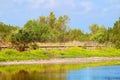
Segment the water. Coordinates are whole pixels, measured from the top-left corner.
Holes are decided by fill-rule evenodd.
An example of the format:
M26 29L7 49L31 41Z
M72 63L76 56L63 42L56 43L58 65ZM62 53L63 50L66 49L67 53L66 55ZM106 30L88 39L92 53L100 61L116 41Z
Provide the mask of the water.
M87 68L79 70L71 71L67 74L67 80L120 80L120 66L103 66L101 67Z
M73 64L75 65L37 65L29 66L31 65L24 66L26 65L20 66L4 66L0 67L0 80L120 80L120 66L109 66L93 67L89 67L81 69L80 68L77 64Z

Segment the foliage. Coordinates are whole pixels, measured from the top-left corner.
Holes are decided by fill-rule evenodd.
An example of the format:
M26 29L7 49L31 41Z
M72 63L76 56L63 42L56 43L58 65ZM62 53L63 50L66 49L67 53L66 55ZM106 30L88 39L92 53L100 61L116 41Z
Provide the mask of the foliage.
M74 28L72 29L69 25L70 18L66 15L55 17L57 16L53 13L55 12L49 12L51 13L47 16L41 16L37 19L32 20L28 20L23 27L20 28L20 27L8 25L1 22L0 23L0 41L3 41L10 42L14 45L25 47L28 44L35 42L53 42L60 42L77 41L96 41L100 43L104 43L112 45L112 47L120 48L120 36L119 38L120 32L120 17L119 20L115 21L114 26L107 29L105 25L101 26L97 24L93 24L89 26L90 31L91 31L90 33L86 33L80 29Z
M120 34L120 17L119 20L118 20L115 22L113 27L108 29L107 38L107 40L114 44L115 44L116 49L117 48L120 48L120 36L119 38Z
M8 40L9 42L9 38L8 37L12 31L14 31L18 29L18 27L4 24L3 22L0 22L0 39L1 41L5 41Z
M91 40L97 41L101 43L105 43L106 40L107 30L105 27L105 26L98 27L100 26L96 24L94 24L90 26L91 34Z
M84 34L83 33L80 29L71 29L73 30L69 30L68 35L70 39L70 41L74 41L74 40L78 41L82 41L82 38Z
M14 43L29 43L34 41L34 37L32 36L35 35L31 32L33 31L21 29L19 30L18 31L18 32L13 34L11 38L11 42Z

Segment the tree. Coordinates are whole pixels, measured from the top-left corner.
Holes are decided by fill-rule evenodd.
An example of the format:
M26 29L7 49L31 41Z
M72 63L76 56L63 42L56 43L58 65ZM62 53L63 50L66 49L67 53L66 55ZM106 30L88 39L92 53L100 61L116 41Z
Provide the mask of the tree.
M56 22L55 27L56 33L57 31L56 35L58 39L59 42L64 42L65 41L65 37L67 36L65 36L67 32L68 27L67 24L69 21L70 20L68 16L66 15L62 16L59 16L57 21Z
M70 41L74 41L74 40L78 41L82 41L83 35L84 35L82 31L79 29L73 29L69 31L68 34L68 35L70 39Z
M93 34L99 30L99 25L97 24L93 24L89 26L89 30L90 29L92 34Z
M48 18L49 20L49 24L51 28L54 28L55 27L55 23L56 19L55 14L52 12L50 12L50 14Z
M115 45L116 48L120 48L120 36L119 38L120 34L120 17L119 20L117 20L114 24L113 28L110 28L108 29L107 38L111 43Z
M36 41L43 42L49 41L51 36L50 35L50 29L49 25L45 24L38 24L35 28L34 26L34 31L36 38L35 37Z
M107 30L104 25L102 26L97 25L99 24L94 24L89 27L89 28L91 31L90 35L91 34L90 40L97 41L101 43L103 43L107 40L106 39Z
M8 38L9 40L8 36L12 33L11 32L16 30L20 27L8 25L3 23L4 22L0 22L0 40L3 41L7 41L5 40L9 41Z
M43 42L50 41L51 37L50 39L51 35L50 37L51 33L50 35L50 29L49 24L44 23L44 21L41 22L41 19L40 21L38 20L31 20L29 21L25 24L24 29L29 30L31 30L34 34L35 41L39 42Z
M29 20L29 22L28 20L24 26L24 28L29 30L33 30L33 28L37 26L37 21L35 20Z
M33 42L34 42L34 33L30 30L21 29L19 30L15 33L14 32L11 36L11 43L19 48L19 51L24 51L25 48L28 43Z
M39 24L49 24L49 22L48 17L44 16L40 16L38 20L37 20Z

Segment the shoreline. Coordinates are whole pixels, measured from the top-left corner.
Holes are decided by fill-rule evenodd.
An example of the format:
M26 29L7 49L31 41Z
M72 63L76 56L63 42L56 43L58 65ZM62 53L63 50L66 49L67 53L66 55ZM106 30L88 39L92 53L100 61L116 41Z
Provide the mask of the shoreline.
M86 58L57 58L46 60L30 60L18 61L14 61L0 62L0 66L5 65L21 65L24 64L22 65L27 64L25 65L30 64L77 64L84 63L97 62L110 61L120 61L120 57L88 57Z

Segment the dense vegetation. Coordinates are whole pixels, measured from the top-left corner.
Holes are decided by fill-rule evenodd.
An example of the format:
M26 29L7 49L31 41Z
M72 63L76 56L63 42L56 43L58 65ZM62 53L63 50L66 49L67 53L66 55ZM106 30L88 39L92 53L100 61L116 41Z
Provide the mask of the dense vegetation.
M7 42L11 42L12 44L11 48L14 48L12 49L8 49L0 51L0 61L22 60L29 60L33 59L36 60L41 59L58 58L83 57L96 57L94 56L101 57L119 57L120 55L120 49L119 51L120 45L120 36L119 38L120 32L120 18L116 21L115 22L113 27L109 27L108 29L103 25L104 26L100 26L97 24L93 24L89 26L90 31L91 31L90 33L86 33L79 29L73 28L75 29L70 28L68 24L68 23L70 20L70 19L67 15L59 16L57 19L53 12L50 12L49 16L41 16L36 20L31 20L27 21L25 25L23 27L19 27L15 26L7 25L1 22L0 25L0 41ZM107 48L95 50L90 50L78 48L79 47L68 48L64 50L33 50L37 46L33 43L38 42L46 42L44 43L50 42L54 43L55 42L59 42L78 41L92 41L90 40L100 42L100 43L104 43L108 46L116 47L114 48ZM33 47L31 50L22 52L18 52L22 49L22 51L23 51L26 46L29 44L29 47ZM16 46L19 50L19 51L15 50ZM114 49L117 48L119 49Z
M76 58L83 57L120 57L120 49L111 48L107 48L100 50L102 49L98 50L100 49L96 50L91 50L83 49L78 47L74 47L72 48L68 48L64 50L33 50L21 52L18 51L13 49L14 50L10 49L2 50L0 53L0 61L8 61L19 60L17 61L22 60L38 60L43 59L58 58L74 58L78 57Z
M108 29L103 25L104 26L100 26L97 24L93 24L89 26L90 31L91 31L90 33L86 33L83 31L79 29L75 28L74 29L70 28L69 24L70 18L66 15L61 16L57 17L55 15L53 12L50 12L49 16L41 16L37 19L35 20L31 20L27 21L25 25L23 27L19 27L7 25L1 22L0 25L0 41L4 41L11 42L13 44L13 48L16 45L20 47L22 47L30 43L39 42L60 42L77 41L97 41L101 43L107 43L105 44L110 45L117 48L120 48L120 36L119 38L120 32L120 19L116 21L115 22L113 27L109 27Z
M7 25L2 22L0 22L0 41L9 41L10 37L9 35L11 34L18 29L20 28L16 26Z

